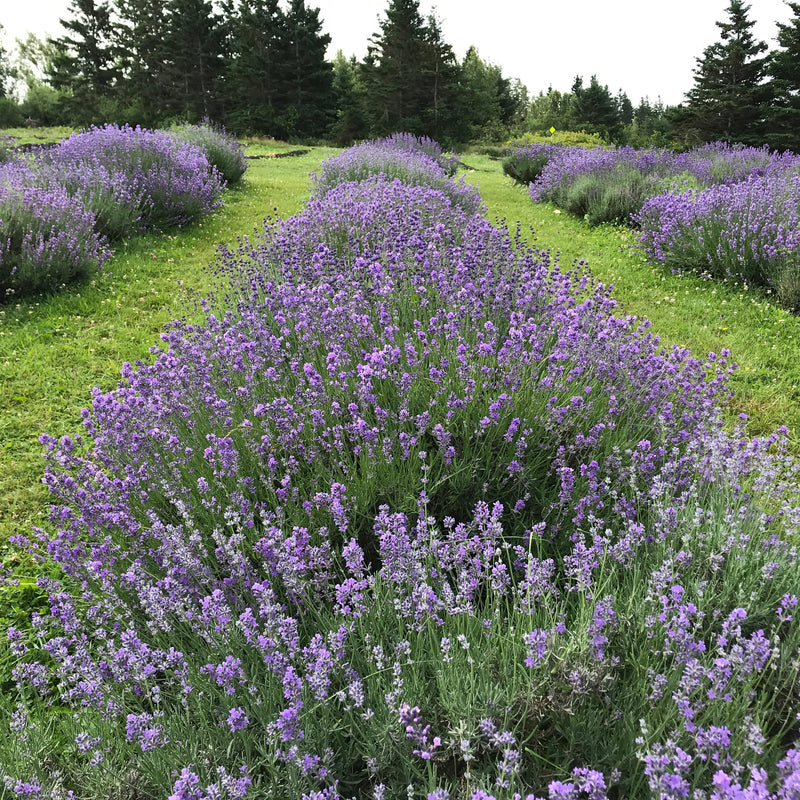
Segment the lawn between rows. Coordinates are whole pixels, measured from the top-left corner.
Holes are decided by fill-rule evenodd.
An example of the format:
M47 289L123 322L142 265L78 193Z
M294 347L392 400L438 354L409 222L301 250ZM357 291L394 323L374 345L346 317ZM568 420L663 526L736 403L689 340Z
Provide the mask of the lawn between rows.
M254 156L241 186L224 194L225 207L193 225L168 235L136 237L119 248L100 274L54 297L41 296L0 305L0 551L6 563L18 558L4 546L9 537L45 521L49 501L41 480L45 465L38 435L44 432L57 436L79 431L81 409L89 404L92 386L107 390L116 386L122 362L145 358L164 326L173 317L193 314L192 293L208 290L211 279L206 269L220 243L232 243L258 226L265 215L289 216L301 208L309 193L308 174L333 150L312 147L307 154L288 158L268 157L297 148L270 142L248 144L247 155ZM554 253L554 260L565 267L582 258L601 282L614 284L622 312L651 320L664 345L684 345L699 355L728 348L740 366L732 384L737 393L730 410L731 420L741 411L750 415L750 433L757 435L787 424L794 449L800 449L800 368L797 357L800 320L770 303L768 297L740 287L672 275L649 265L636 249L634 235L622 228L590 226L547 205L533 205L525 192L502 174L499 162L484 156L466 155L467 180L479 186L491 219L504 217L512 229L519 219L522 235Z

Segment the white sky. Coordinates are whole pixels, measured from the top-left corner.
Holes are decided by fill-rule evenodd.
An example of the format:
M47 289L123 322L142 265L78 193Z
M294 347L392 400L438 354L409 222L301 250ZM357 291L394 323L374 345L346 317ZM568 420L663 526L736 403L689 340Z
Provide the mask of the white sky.
M471 44L476 46L482 58L500 66L506 78L519 78L533 95L550 87L568 92L576 75L582 75L586 84L593 73L614 94L622 88L635 105L643 95L670 105L680 103L693 84L692 72L705 47L719 40L718 20L726 19L727 0L531 0L421 0L420 9L425 16L435 5L445 40L452 45L459 60ZM320 8L324 31L333 37L329 55L332 59L338 49L360 59L365 55L369 37L378 30L389 0L308 0L308 5ZM28 34L60 36L63 32L57 20L68 15L69 0L0 0L0 23L4 28L4 44L10 50L15 39ZM776 21L787 22L792 14L782 0L750 0L750 18L756 21L755 35L775 48Z

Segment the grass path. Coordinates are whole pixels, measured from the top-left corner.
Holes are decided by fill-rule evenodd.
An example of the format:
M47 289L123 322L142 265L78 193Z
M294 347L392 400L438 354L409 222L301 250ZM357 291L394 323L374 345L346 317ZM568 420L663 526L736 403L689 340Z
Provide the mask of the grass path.
M251 161L244 185L225 194L226 207L194 225L168 235L136 238L120 248L103 273L60 294L0 305L0 553L9 535L26 533L46 515L47 499L41 480L44 464L38 436L45 431L53 435L74 434L79 430L81 408L89 404L93 385L108 391L116 385L122 362L146 358L164 325L172 318L190 312L189 290L204 291L209 287L208 265L220 243L233 244L238 236L252 231L266 215L287 216L297 211L308 197L308 175L332 150L314 147L306 156L278 159L264 158ZM533 205L525 192L502 175L499 163L482 156L465 156L469 181L479 185L491 217L506 217L513 231L518 219L525 234L532 225L537 246L553 250L562 266L583 258L602 282L614 284L624 312L650 320L665 344L681 344L700 354L728 347L741 367L734 381L737 397L731 412L745 411L752 416L750 431L756 435L788 423L795 448L800 442L800 321L750 290L670 275L649 266L635 249L631 233L613 227L594 229L548 205ZM250 145L250 155L268 155L276 145Z

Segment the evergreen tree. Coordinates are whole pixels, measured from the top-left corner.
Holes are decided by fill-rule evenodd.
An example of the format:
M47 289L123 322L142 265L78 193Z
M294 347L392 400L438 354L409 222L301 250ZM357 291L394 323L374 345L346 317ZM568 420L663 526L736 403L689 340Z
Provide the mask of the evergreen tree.
M772 111L767 126L767 141L771 146L781 150L788 149L800 153L800 2L785 2L794 15L788 24L779 23L777 40L780 48L771 54L768 68L771 92L774 98Z
M362 77L370 104L372 132L378 136L398 131L405 131L416 134L426 134L424 121L432 98L424 72L424 65L427 46L427 31L419 10L419 0L391 0L384 19L380 24L380 31L371 37L367 55L362 68Z
M223 31L220 18L215 12L211 0L168 0L167 15L164 37L166 60L163 67L164 89L164 107L170 114L193 121L217 116L219 110L218 95L222 64Z
M11 76L11 67L8 54L2 43L2 37L3 27L0 23L0 99L6 99L10 90Z
M618 108L614 98L609 91L607 86L602 86L594 74L588 87L584 87L582 76L576 77L572 89L572 99L570 113L570 128L598 134L606 139L613 141L619 138L621 130L621 122Z
M424 39L422 75L429 88L430 100L426 111L423 115L423 125L427 134L439 142L451 142L460 138L459 108L461 99L460 86L460 70L452 47L444 40L440 22L432 12L427 19Z
M287 105L285 116L290 135L302 137L319 136L326 132L334 119L336 98L333 88L333 65L326 60L326 49L332 38L323 32L318 9L308 8L303 0L291 0L284 24L286 58L283 65L286 71Z
M694 86L687 94L687 105L676 115L675 122L685 133L695 131L699 137L706 141L718 140L751 144L762 144L764 140L764 122L769 112L769 89L764 83L768 58L760 55L768 48L764 42L756 41L752 33L754 22L747 17L750 7L741 0L730 0L727 20L716 23L721 32L719 41L706 48L702 58L698 58Z
M620 89L615 99L619 123L624 126L632 123L634 119L634 108L632 102L624 91Z
M116 61L115 33L109 3L92 0L71 0L69 10L73 16L59 21L68 32L66 36L54 40L56 51L49 67L48 81L56 90L64 90L72 97L67 101L69 117L76 123L102 122L111 111L108 101L114 92L120 73Z
M495 140L507 138L510 127L522 121L527 111L527 90L519 81L513 82L503 76L500 67L484 61L479 55L477 50L473 45L467 52L461 66L463 93L463 107L462 116L468 127L470 139L483 138Z
M156 126L162 121L170 94L170 81L168 73L170 60L166 31L168 0L115 0L117 13L120 23L117 29L117 38L120 61L123 72L122 100L127 105L126 114L128 121Z
M230 24L230 38L228 58L224 73L225 90L228 106L226 117L227 124L238 132L264 133L277 137L283 137L289 127L284 116L289 92L284 66L287 57L285 27L286 19L277 0L240 0Z
M336 119L328 132L338 144L348 146L358 139L365 138L369 135L369 122L365 108L364 92L360 83L359 66L355 56L347 60L340 49L333 63L333 87L336 104Z

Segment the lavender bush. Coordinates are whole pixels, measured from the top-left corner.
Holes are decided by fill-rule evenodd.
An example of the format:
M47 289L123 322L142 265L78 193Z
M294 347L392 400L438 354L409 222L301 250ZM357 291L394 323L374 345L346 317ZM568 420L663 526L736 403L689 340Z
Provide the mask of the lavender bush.
M99 268L110 254L104 238L95 231L95 217L64 190L57 187L46 189L20 185L17 181L11 180L3 186L3 178L11 178L8 166L0 177L0 298L56 289L77 277L81 277Z
M222 182L220 175L209 163L202 150L193 144L179 142L167 132L109 125L71 136L41 157L36 177L43 185L63 187L95 214L99 231L114 241L134 232L183 225L211 211L219 205Z
M516 182L526 187L539 178L544 168L550 159L559 149L562 145L543 143L534 143L514 147L509 155L503 159L502 164L503 171Z
M717 278L729 277L738 281L771 288L784 305L794 309L800 305L800 265L797 252L800 247L800 175L796 170L772 169L765 174L755 175L737 183L717 185L703 191L661 195L648 200L635 221L641 229L640 241L648 257L676 271L691 271Z
M245 173L247 164L242 146L234 137L209 123L199 125L187 124L177 125L170 129L169 133L180 142L195 145L202 150L211 166L215 168L224 181L228 186L237 183Z
M110 253L105 242L118 240L135 232L179 226L189 222L219 206L223 179L216 167L212 166L201 148L180 137L204 138L206 149L221 155L225 151L229 169L243 169L241 151L219 134L198 127L178 135L127 127L107 126L74 135L57 146L0 164L0 292L19 294L59 289L67 282L99 267Z
M332 185L300 214L219 257L220 291L206 301L203 325L176 320L149 362L124 366L118 390L96 393L84 417L86 439L45 437L54 526L17 543L62 570L62 579L41 579L50 610L33 616L31 630L9 629L16 691L0 737L0 777L9 797L42 797L297 798L761 798L794 797L800 776L797 734L798 691L797 550L796 465L780 456L781 435L751 442L721 429L718 407L726 399L726 353L700 362L684 350L664 351L646 327L616 315L614 299L584 271L563 272L540 252L526 250L442 189L371 174L364 182Z
M444 158L439 147L427 139L404 134L397 134L386 139L372 140L350 148L338 155L325 161L318 172L312 174L312 195L321 198L334 187L342 183L358 182L370 176L381 174L411 185L430 186L446 193L456 202L464 204L467 209L475 211L479 208L481 201L475 189L462 181L455 182L449 179L456 162Z

